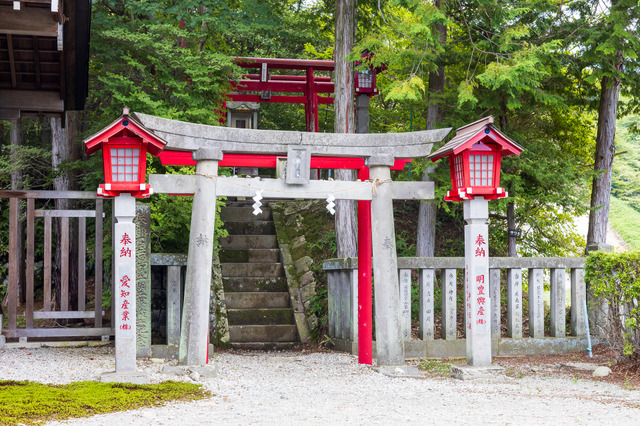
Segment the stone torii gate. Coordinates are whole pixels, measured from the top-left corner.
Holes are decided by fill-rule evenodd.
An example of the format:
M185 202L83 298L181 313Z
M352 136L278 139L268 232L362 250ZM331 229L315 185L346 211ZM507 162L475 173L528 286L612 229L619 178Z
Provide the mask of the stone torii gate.
M399 317L399 290L392 199L433 199L433 184L428 182L392 182L389 171L397 159L426 157L434 144L443 140L450 132L451 128L408 133L386 134L338 134L240 129L196 124L166 119L135 112L134 118L167 142L166 150L190 151L196 163L195 175L150 175L150 183L156 193L194 194L193 202L179 360L181 364L206 364L208 343L209 288L211 281L216 196L303 199L326 199L329 204L334 199L371 200L371 243L373 259L375 301L377 360L380 366L404 365L404 350ZM287 156L286 179L239 178L218 176L218 162L227 154L254 154ZM309 180L311 156L318 157L349 157L364 158L370 172L370 180L353 182L341 181ZM370 275L360 270L359 289L371 288ZM361 336L371 342L371 315L369 311L368 336ZM363 302L360 298L359 313L363 314Z

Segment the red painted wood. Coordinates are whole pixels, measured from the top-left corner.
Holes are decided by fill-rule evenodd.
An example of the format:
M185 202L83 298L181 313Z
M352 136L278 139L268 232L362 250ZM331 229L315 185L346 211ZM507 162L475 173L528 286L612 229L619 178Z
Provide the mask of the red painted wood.
M222 160L218 163L220 167L253 167L276 168L277 157L283 157L285 156L269 155L239 154L233 154L225 153ZM311 169L355 169L359 170L365 168L364 159L356 157L311 157ZM192 158L191 152L187 151L178 151L164 150L158 155L163 165L193 166L197 164ZM397 159L392 170L402 170L410 159Z
M358 201L358 351L359 363L370 365L372 364L372 250L371 227L371 201ZM369 179L369 168L363 168L359 170L358 178L363 181Z
M306 76L296 75L270 75L269 78L271 80L279 80L300 81L306 81ZM241 78L246 79L260 81L260 75L256 74L243 74ZM314 76L314 80L318 82L331 82L331 77Z
M302 81L271 81L263 82L252 80L240 80L230 82L234 90L243 91L261 91L268 90L274 92L284 92L288 93L292 92L299 93L304 93L306 90L306 82ZM318 82L314 84L314 88L317 93L334 93L334 84L331 82Z
M306 100L305 107L305 112L306 128L307 132L319 132L318 106L317 95L313 68L307 68L306 73L306 85L305 96Z
M333 71L335 67L334 61L311 60L297 59L267 58L237 57L235 59L237 65L243 68L251 68L255 69L261 67L262 63L267 63L269 69L289 69L306 70L309 66L319 71Z
M242 94L229 94L228 96L232 101L247 102L272 103L300 103L305 104L306 100L305 96L296 96L274 95L268 100L261 99L260 95ZM321 96L317 96L318 104L333 104L335 98L331 97Z

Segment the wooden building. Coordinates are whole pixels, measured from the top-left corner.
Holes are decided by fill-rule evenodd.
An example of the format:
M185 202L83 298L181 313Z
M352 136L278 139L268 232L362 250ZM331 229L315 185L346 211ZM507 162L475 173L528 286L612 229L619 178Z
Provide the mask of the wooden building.
M91 7L90 0L0 0L0 120L16 120L25 116L39 115L62 117L64 111L82 110L88 93L88 72Z

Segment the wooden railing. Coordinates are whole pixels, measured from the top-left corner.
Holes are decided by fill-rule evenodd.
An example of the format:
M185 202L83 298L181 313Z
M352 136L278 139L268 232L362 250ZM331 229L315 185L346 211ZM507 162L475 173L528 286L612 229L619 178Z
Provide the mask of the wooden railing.
M520 339L531 336L532 340L548 337L568 340L567 335L579 338L586 336L583 303L586 297L586 288L584 278L585 258L490 258L489 264L490 270L487 293L490 303L491 330L493 339ZM418 339L425 342L448 341L461 341L464 337L464 321L465 315L458 316L458 306L464 292L463 284L457 284L459 274L464 275L464 258L398 258L400 309L399 316L405 343L412 340L411 329L412 302L417 302L419 323ZM326 260L323 265L328 274L328 318L329 338L357 343L357 285L357 258ZM550 286L548 302L550 306L550 325L545 329L545 279ZM528 336L523 335L523 299L528 299ZM570 301L570 333L566 333L567 286L571 286ZM438 318L435 313L436 284L440 290L440 306ZM523 274L525 270L528 282L528 298L523 297ZM503 304L506 304L506 332L503 334L502 313ZM412 295L412 275L417 278L418 294ZM576 344L575 340L566 349L571 349Z
M55 337L106 336L113 334L111 327L103 327L102 295L103 255L103 199L97 198L95 192L69 191L0 191L0 198L9 198L9 264L7 328L1 332L7 337L25 339L31 337L40 338ZM87 291L86 282L87 218L95 219L95 253L94 310L86 311ZM34 311L36 222L43 219L44 234L38 237L44 241L43 270L43 306L41 311ZM77 285L77 310L70 310L70 225L73 218L77 219L78 234ZM52 278L55 248L52 242L53 220L60 221L60 258L59 262L60 302L57 310L52 310ZM63 199L86 200L95 200L95 210L64 210L36 209L36 200L48 200ZM42 319L90 319L94 319L94 328L36 327L33 320ZM23 249L20 245L20 200L26 200L26 262L21 266L19 252ZM18 328L19 276L25 270L25 328Z

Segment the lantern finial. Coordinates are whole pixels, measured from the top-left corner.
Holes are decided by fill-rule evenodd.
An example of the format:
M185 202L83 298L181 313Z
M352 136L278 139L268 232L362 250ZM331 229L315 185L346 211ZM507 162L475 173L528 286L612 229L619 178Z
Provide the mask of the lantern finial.
M125 106L123 109L123 111L122 115L129 115L130 110L129 107Z

